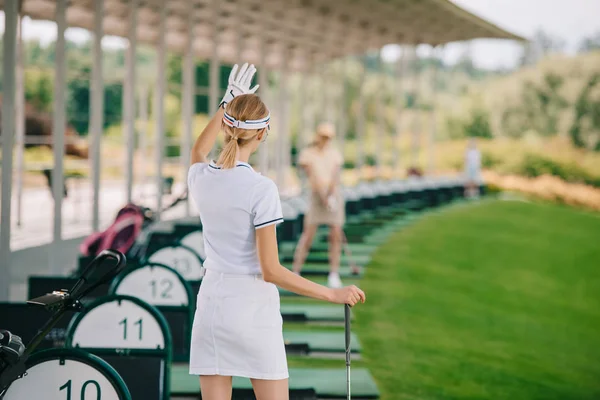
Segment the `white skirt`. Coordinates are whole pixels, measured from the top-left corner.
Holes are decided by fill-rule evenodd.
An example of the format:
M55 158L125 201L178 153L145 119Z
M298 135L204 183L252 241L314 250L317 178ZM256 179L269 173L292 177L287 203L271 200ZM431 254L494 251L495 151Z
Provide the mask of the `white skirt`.
M210 375L237 376L255 379L276 380L288 378L288 369L282 330L283 323L280 311L280 302L278 289L275 285L265 282L260 275L241 275L225 274L207 270L199 290L191 337L190 375Z

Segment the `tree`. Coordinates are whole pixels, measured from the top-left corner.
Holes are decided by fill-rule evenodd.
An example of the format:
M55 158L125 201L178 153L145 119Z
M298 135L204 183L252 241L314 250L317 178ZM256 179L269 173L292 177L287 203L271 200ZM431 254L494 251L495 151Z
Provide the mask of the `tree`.
M524 45L523 52L520 62L520 66L531 65L537 63L541 59L549 54L563 51L566 44L564 40L558 36L554 36L540 29L538 29L529 42Z
M590 148L600 152L600 72L590 78L578 97L575 106L575 112L574 121L569 132L572 141L575 146L583 148Z
M596 50L600 50L600 31L590 36L583 39L582 40L579 46L579 52L585 53L586 52L590 52Z
M25 101L30 104L38 111L49 112L51 111L51 107L53 95L53 78L51 73L47 71L33 70L30 71L26 71L24 84L25 84Z
M541 84L536 84L530 81L525 83L521 95L521 100L519 104L509 107L503 112L501 120L503 130L508 136L515 137L519 137L526 131L531 129L545 136L550 136L556 134L559 128L558 125L560 115L562 111L569 106L569 102L564 98L560 91L564 83L564 78L560 75L551 72L545 75Z

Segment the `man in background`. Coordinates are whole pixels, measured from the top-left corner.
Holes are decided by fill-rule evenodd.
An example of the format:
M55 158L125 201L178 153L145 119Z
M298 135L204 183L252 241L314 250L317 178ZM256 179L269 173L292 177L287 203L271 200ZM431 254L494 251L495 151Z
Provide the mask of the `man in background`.
M465 198L477 198L479 195L479 184L481 177L481 154L477 147L476 139L472 138L469 141L465 156L465 176L466 180L465 185Z

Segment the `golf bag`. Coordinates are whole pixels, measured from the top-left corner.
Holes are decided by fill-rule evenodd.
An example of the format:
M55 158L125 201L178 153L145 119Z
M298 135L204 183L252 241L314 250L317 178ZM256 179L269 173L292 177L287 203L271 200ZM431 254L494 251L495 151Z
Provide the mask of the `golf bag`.
M110 249L114 249L122 253L127 254L135 242L142 230L149 216L147 216L147 209L133 204L128 204L118 212L114 222L104 231L94 233L87 237L80 245L80 251L82 255L89 257L94 257L104 250Z

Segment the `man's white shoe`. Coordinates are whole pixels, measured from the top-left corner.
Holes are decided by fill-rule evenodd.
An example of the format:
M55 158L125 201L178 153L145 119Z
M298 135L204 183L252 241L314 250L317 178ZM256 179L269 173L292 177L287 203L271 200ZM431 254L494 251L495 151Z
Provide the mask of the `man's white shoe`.
M331 288L341 288L343 285L341 281L340 277L338 273L329 273L328 280L328 286Z

